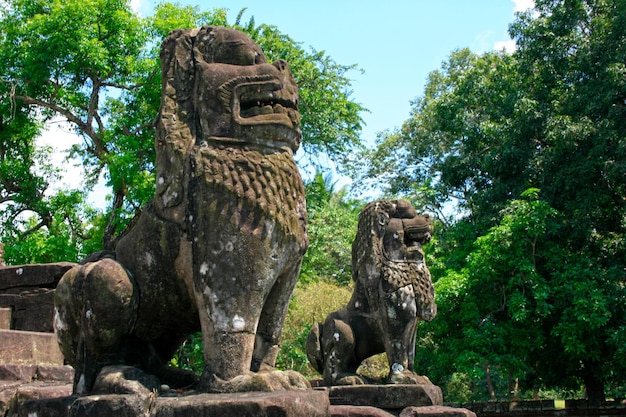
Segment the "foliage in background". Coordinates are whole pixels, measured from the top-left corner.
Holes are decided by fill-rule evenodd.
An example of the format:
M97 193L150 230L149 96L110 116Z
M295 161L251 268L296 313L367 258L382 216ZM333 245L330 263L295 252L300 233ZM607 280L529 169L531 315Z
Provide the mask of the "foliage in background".
M358 218L362 203L349 198L345 189L336 190L336 184L329 175L324 176L321 172L317 172L313 179L305 184L309 227L309 248L305 254L299 280L305 284L322 280L336 283L340 285L349 285L352 279L351 260L351 248L357 228Z
M56 262L60 261L76 261L99 249L97 236L98 230L93 225L102 220L101 214L91 208L85 201L85 194L78 191L68 191L61 190L42 200L49 214L37 224L37 217L31 216L13 220L11 226L3 228L0 238L5 242L12 243L5 245L5 261L12 265ZM4 211L0 217L5 217L8 213Z
M74 190L52 189L49 184L60 177L60 168L52 166L48 160L48 156L51 151L48 147L36 147L34 141L41 131L41 124L32 118L32 111L26 107L10 101L0 101L0 241L5 242L5 250L4 259L7 264L17 264L64 261L74 261L99 248L90 246L97 234L93 226L97 213L87 206L85 193ZM0 82L0 94L7 93L7 84Z
M381 134L376 148L367 154L369 177L388 180L389 192L423 200L422 205L440 218L432 268L440 314L435 321L420 327L421 338L429 348L418 350L419 367L436 382L466 397L468 390L484 399L503 397L520 390L537 394L543 389L584 387L587 398L601 402L608 391L624 385L626 372L624 361L626 276L626 123L626 2L611 0L536 1L536 9L519 15L509 31L519 47L515 53L491 52L478 55L466 50L454 51L440 69L431 73L423 96L415 100L411 117L398 130Z
M197 332L189 336L183 343L170 361L170 365L176 367L196 373L198 375L202 374L204 367L203 345L201 332Z

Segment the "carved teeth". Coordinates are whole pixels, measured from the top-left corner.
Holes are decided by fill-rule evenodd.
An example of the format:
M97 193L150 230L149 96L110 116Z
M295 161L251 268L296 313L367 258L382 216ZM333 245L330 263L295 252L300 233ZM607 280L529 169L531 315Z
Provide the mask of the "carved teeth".
M272 101L266 102L257 101L253 106L246 105L242 102L242 107L240 113L241 117L248 118L257 116L261 115L272 114L287 114L291 117L292 113L296 113L292 108L286 108L282 103L276 103Z
M417 242L411 242L407 244L407 252L411 252L418 251L421 249L421 245Z

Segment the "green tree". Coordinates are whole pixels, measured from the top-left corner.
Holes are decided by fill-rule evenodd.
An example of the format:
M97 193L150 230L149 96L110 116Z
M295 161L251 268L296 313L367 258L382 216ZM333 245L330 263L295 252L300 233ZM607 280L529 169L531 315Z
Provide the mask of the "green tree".
M8 1L2 12L0 23L1 42L0 57L5 64L1 76L4 84L10 86L10 95L5 95L2 100L31 108L31 117L45 120L50 117L59 116L65 118L84 139L84 145L75 149L83 156L88 178L92 184L96 181L103 167L107 165L116 153L111 147L111 130L107 127L116 114L106 109L106 91L132 88L139 79L143 54L142 47L148 39L142 30L141 21L131 13L127 5L119 1L18 1ZM108 169L106 173L109 184L113 186L113 210L119 210L123 205L128 182L117 177L115 169ZM114 221L106 229L106 236L113 236ZM143 171L135 165L129 168L136 168L135 173Z
M503 211L500 223L475 240L466 264L460 271L446 270L437 282L439 313L444 319L423 326L434 334L435 341L441 333L447 336L438 349L445 352L442 358L429 358L425 361L428 371L446 381L454 372L461 371L485 382L486 391L476 393L474 399L483 399L487 393L490 399L496 399L496 390L491 378L495 372L505 380L519 380L528 387L539 387L544 365L539 359L550 335L543 323L552 314L552 299L563 290L554 286L545 265L548 260L559 255L552 252L555 248L551 240L558 238L559 224L558 213L539 198L538 190L531 189L523 194L523 199L511 201ZM438 369L442 360L450 361L445 370ZM514 390L514 386L508 386L507 391Z
M444 258L434 264L441 313L426 338L448 358L467 356L455 362L472 377L487 377L486 371L498 367L531 387L583 384L590 399L603 400L606 384L623 385L623 348L616 342L624 340L625 296L626 164L626 79L624 70L626 33L626 2L609 0L537 1L535 13L519 14L510 31L519 48L512 56L499 52L476 55L467 50L454 51L441 70L431 73L423 96L415 101L412 115L399 130L380 136L369 175L387 175L391 192L423 197L424 205L439 214L450 204L457 204L456 218L445 218L436 255ZM545 218L539 256L529 257L527 242L538 219ZM531 212L517 198L530 188L542 189ZM454 333L465 332L457 345L441 340ZM465 331L454 323L466 323ZM448 378L457 370L448 368Z
M249 32L266 51L269 59L284 58L291 62L292 69L299 84L302 103L304 150L313 155L324 154L341 165L352 151L358 149L362 107L350 99L350 81L345 74L355 67L339 65L322 52L307 52L297 43L273 26L263 25L256 26L253 19L242 26L239 15L234 25L229 25L224 9L204 13L197 8L164 3L158 5L153 16L143 19L133 13L127 0L8 0L0 16L0 59L4 64L0 77L5 91L2 101L37 109L28 115L35 120L57 115L66 119L83 139L83 143L74 147L73 154L82 158L88 185L93 185L102 174L111 188L112 197L102 235L105 247L112 247L152 194L154 187L154 121L159 109L160 89L159 46L163 37L173 29L195 27L209 24L238 27Z
M48 162L49 147L37 148L33 140L40 132L41 124L29 116L29 109L10 100L1 100L0 105L0 241L5 243L4 260L10 264L15 264L58 261L58 260L75 261L92 249L86 244L93 232L84 222L97 214L85 205L85 195L75 190L52 190L49 184L57 179L60 174L59 168L54 167ZM5 98L9 96L8 85L0 82L0 94Z
M97 231L93 226L101 218L101 214L89 206L85 201L86 197L84 193L77 191L60 190L40 202L45 208L48 215L42 218L38 213L24 218L14 220L10 226L4 228L0 234L0 238L5 244L5 259L7 263L12 265L21 264L46 263L62 261L68 261L75 262L95 251L101 249L96 235Z
M300 277L300 281L306 284L321 281L332 282L345 286L350 284L352 280L351 259L351 246L357 229L358 215L362 205L359 201L348 198L345 188L337 190L331 176L317 172L313 179L305 184L309 225L309 236L310 244L304 258Z

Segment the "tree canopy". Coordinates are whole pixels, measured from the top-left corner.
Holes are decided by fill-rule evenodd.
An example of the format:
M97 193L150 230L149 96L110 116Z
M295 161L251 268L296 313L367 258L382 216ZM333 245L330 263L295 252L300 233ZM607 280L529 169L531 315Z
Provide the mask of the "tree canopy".
M509 30L518 47L514 53L496 52L476 54L465 49L453 52L440 70L430 73L424 94L414 101L412 115L398 130L384 133L368 156L369 175L388 179L388 192L417 200L442 220L433 270L441 313L436 321L424 327L425 337L437 353L421 355L426 374L445 379L458 372L484 382L497 370L504 380L517 380L528 389L584 384L588 398L603 399L607 387L625 383L623 364L626 312L623 301L626 294L626 239L626 99L626 2L609 0L537 1L535 10L519 14Z
M349 73L355 66L338 64L323 52L308 50L272 25L256 25L253 18L246 23L241 22L243 10L232 25L228 22L225 9L206 11L165 2L157 5L152 16L144 19L132 12L128 0L8 0L0 15L0 60L4 63L0 79L0 94L3 137L8 138L13 131L20 130L22 149L5 140L3 148L11 148L12 152L22 151L20 158L30 165L20 172L31 174L31 182L50 173L35 170L35 164L27 150L34 151L33 142L38 134L37 127L50 118L60 116L68 121L83 142L72 149L72 155L80 157L85 168L87 189L103 175L111 191L111 200L102 226L103 245L111 248L147 200L151 198L154 188L154 123L160 103L160 69L158 56L161 40L173 29L211 25L231 26L245 31L260 44L270 61L281 57L289 62L300 89L304 152L312 156L324 155L341 167L361 145L359 136L364 108L351 99ZM25 204L26 199L33 200L27 208L38 218L37 225L48 226L44 213L34 207L43 199L45 178L35 185L39 198L22 197L27 191L17 191L3 175L1 194L5 205ZM18 239L24 227L12 229ZM312 165L317 163L316 158L306 158ZM10 193L20 201L3 196Z

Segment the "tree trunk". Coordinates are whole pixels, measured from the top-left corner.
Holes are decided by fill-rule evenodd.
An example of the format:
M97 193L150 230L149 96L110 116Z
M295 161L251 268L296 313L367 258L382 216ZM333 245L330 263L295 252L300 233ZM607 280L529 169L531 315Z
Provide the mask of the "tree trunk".
M604 380L601 375L600 365L594 361L583 361L583 381L585 388L585 396L588 401L593 404L600 404L604 403L606 399L605 394L605 385Z
M485 371L486 379L490 397L491 400L494 401L497 399L490 372L489 362L485 362Z
M114 195L113 202L111 210L105 230L103 237L103 243L104 249L109 250L114 250L117 240L115 237L117 229L117 225L115 221L116 217L116 210L119 210L123 206L125 194L122 190L114 190Z
M520 399L519 392L519 378L513 378L511 372L508 372L508 381L509 397L510 401L517 401Z

